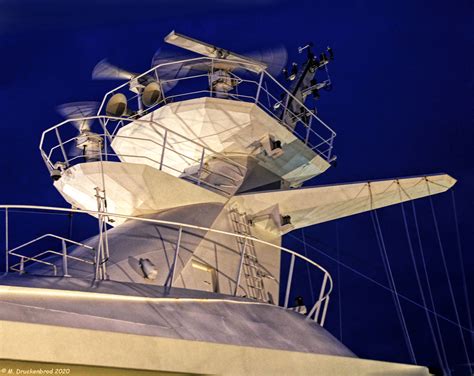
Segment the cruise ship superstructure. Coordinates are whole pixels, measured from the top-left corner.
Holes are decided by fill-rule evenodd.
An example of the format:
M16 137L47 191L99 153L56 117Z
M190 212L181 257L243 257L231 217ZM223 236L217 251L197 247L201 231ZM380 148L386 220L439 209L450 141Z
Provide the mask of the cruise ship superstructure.
M102 60L93 71L96 78L125 79L125 83L107 93L98 107L87 101L59 107L66 120L42 132L40 151L55 187L72 208L5 205L7 265L0 283L0 358L25 362L52 363L107 368L110 374L136 370L183 374L208 374L429 375L425 367L361 359L323 328L330 310L333 280L326 269L299 251L281 247L282 236L293 230L447 191L456 181L444 174L326 186L302 187L305 182L327 171L336 161L333 149L336 134L306 102L332 86L326 69L333 55L331 48L318 55L307 46L300 49L307 59L301 67L294 65L285 71L287 86L270 75L270 63L250 58L171 32L164 41L196 54L181 60L155 58L152 68L143 74L133 74ZM18 211L54 212L98 223L98 235L83 240L59 230L16 242L8 238L10 222ZM315 302L301 299L301 283L307 283L306 264L311 268L310 276L316 291ZM57 248L40 249L39 243L56 241Z

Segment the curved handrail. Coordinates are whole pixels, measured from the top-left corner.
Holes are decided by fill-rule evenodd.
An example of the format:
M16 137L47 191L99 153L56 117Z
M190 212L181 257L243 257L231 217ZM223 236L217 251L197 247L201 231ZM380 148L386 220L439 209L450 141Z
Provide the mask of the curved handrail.
M238 163L233 160L222 154L217 152L211 148L200 143L172 130L153 120L136 119L132 119L128 118L111 116L107 115L96 115L94 116L82 117L79 119L84 121L91 120L101 120L103 119L117 121L122 121L142 123L152 124L162 129L183 139L188 142L192 143L199 147L207 150L231 163L240 167L245 167ZM50 132L55 130L64 125L79 120L77 119L67 119L43 131L41 135L39 146L39 150L43 152L43 147L45 136ZM110 134L105 126L101 123L103 129L106 134Z
M312 129L311 125L311 121L307 122L299 119L300 123L306 128L307 136L302 138L294 129L288 129L291 131L314 151L318 152L317 146L313 146L309 143L308 134L312 133L322 140L329 148L326 157L329 161L331 158L331 153L334 139L337 135L335 131L331 128L319 117L289 91L274 77L265 70L258 72L250 68L252 65L244 61L240 62L233 62L228 60L210 57L203 56L199 57L163 63L155 66L126 82L107 92L104 96L98 110L97 115L102 112L110 95L128 87L130 83L148 75L155 75L158 82L162 85L171 82L176 82L193 78L208 77L213 73L193 75L195 76L185 76L173 79L159 79L159 69L174 65L189 64L201 62L211 62L212 67L217 63L224 62L227 64L234 64L258 76L258 80L250 80L242 79L242 82L249 82L256 85L257 89L255 96L247 97L268 111L270 110L260 101L260 92L264 92L278 102L278 101L267 89L263 79L265 76L269 79L271 83L276 85L279 91L283 91L284 94L294 102L321 125L326 131L330 133L330 137L326 139ZM159 105L174 97L173 95L165 97L164 94L162 100L149 108L155 108ZM201 90L201 92L213 93L213 90ZM286 108L285 111L292 111ZM237 77L233 72L233 76Z
M291 255L293 259L298 258L310 264L323 272L329 283L329 287L323 295L324 285L320 297L316 302L310 312L313 312L320 307L324 302L326 310L329 297L333 289L333 281L331 275L326 269L307 257L289 249L257 238L252 236L234 233L226 231L179 222L139 217L116 213L68 208L63 208L47 206L27 205L0 205L0 209L7 211L13 209L26 210L53 211L69 213L73 213L86 214L94 216L103 216L114 217L163 225L173 226L179 228L185 228L210 232L253 241L262 244ZM8 246L7 251L8 254Z
M191 167L193 163L201 166L199 171L207 173L224 178L231 182L235 182L233 178L219 172L211 170L205 165L205 159L210 157L219 159L235 167L241 171L246 171L246 167L224 154L217 152L211 148L178 133L153 120L137 119L133 120L135 122L150 125L158 129L163 132L163 140L161 144L151 139L136 137L117 135L112 136L104 123L109 120L118 121L132 121L131 119L120 117L116 117L105 115L98 115L80 118L83 120L88 121L98 120L103 133L96 135L105 138L110 138L110 143L115 139L127 139L138 140L142 142L150 142L161 148L161 161L153 159L145 155L130 155L115 153L107 153L107 149L101 153L107 159L108 156L115 156L122 160L122 157L131 158L140 158L151 163L152 166L161 169L165 167L181 175L184 171L164 163L164 157L167 152L168 157L172 153L185 161L185 167ZM40 139L39 148L43 159L49 171L52 171L57 160L53 158L53 152L59 149L63 154L64 162L68 168L72 160L80 160L81 156L68 158L65 153L65 147L76 140L78 136L71 137L64 141L60 138L58 130L60 127L73 124L78 119L66 119L60 123L43 131ZM200 153L200 161L193 156L188 155L174 149L173 145L168 142L170 138L168 134L173 135L174 139L179 141L179 143L189 143ZM46 148L44 146L46 136L54 131L58 143L56 145ZM221 189L217 186L209 183L200 178L192 179L199 185L203 184L217 190L223 194L228 195L226 191Z
M235 62L224 59L202 56L198 57L163 63L157 65L152 67L146 71L135 77L132 79L136 80L157 71L158 69L172 65L177 65L187 63L202 61L207 61L230 64L234 64L237 66L243 66L249 71L256 73L255 71L249 68L251 64L244 61ZM289 92L280 82L264 69L262 72L267 76L283 90L287 94L291 96L300 106L308 110L307 106ZM130 81L129 80L106 93L98 110L98 115L104 106L106 98L111 94L120 89L125 88L129 85ZM314 115L321 123L328 130L336 137L336 132L333 130L318 117ZM166 82L178 81L186 77L181 78L166 80ZM205 74L200 74L204 77L208 75Z
M34 243L45 238L50 237L61 240L63 240L66 242L92 250L94 250L94 247L92 247L83 243L78 242L64 237L49 233L46 233L34 239L14 248L9 250L10 253L18 250Z

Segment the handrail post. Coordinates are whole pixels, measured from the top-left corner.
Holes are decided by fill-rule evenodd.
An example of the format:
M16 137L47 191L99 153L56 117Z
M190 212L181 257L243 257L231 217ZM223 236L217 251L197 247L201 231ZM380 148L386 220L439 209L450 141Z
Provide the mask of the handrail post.
M330 161L332 153L333 146L333 142L335 137L334 134L331 134L331 136L329 148L327 159L329 161Z
M104 131L103 141L104 139L103 152L102 150L98 151L101 153L105 153L105 160L108 161L108 151L107 136Z
M322 314L321 319L320 326L324 326L326 316L329 300L329 296L327 296L325 300Z
M94 281L99 281L97 280L105 279L105 275L102 262L104 261L103 257L104 253L103 224L103 220L102 209L99 204L99 213L97 217L98 219L99 231L99 235L98 244L96 249L95 260L95 270ZM97 197L98 195L98 187L96 187Z
M9 266L9 227L8 208L5 208L5 271L4 275L8 274Z
M309 141L310 134L311 130L312 122L313 117L311 116L308 124L305 124L307 128L307 130L305 140L305 145L308 145Z
M140 94L137 94L138 110L138 114L141 115L143 114L143 103L142 103Z
M170 277L168 291L170 291L172 286L175 272L176 266L178 259L179 252L182 235L182 228L181 226L179 227L178 238L175 253L172 267Z
M55 132L60 146L60 148L62 152L64 158L64 162L65 162L68 167L69 165L69 161L67 157L67 155L65 151L63 143L59 133L58 128L55 128Z
M259 98L262 84L265 70L260 73L260 77L257 89L257 91L255 99L255 103L258 104L259 102Z
M234 292L234 296L238 295L237 294L240 283L242 269L243 267L243 262L245 257L245 253L248 239L246 238L243 245L240 259L237 277L236 280L236 284Z
M208 72L208 85L210 89L210 97L213 97L213 91L212 78L214 74L214 60L215 59L211 58L211 70L209 74Z
M61 240L62 246L62 256L63 272L63 276L66 277L70 277L70 275L68 273L68 265L67 254L67 250L66 243L64 239Z
M95 266L94 277L94 281L98 281L100 279L99 270L101 259L100 257L101 251L102 234L100 232L99 237L99 242L97 247L95 251L95 255L94 259L95 263L94 268Z
M328 277L328 274L326 273L325 272L318 300L318 304L315 315L314 320L316 322L318 321L321 305L321 300L323 299L324 293L325 290Z
M160 79L158 74L157 67L155 67L154 70L156 81L158 82L160 89L162 102L166 103L166 99L165 92L163 89L162 83Z
M200 164L198 172L198 186L202 185L201 184L201 176L204 162L205 154L205 148L203 147L201 155Z
M288 308L288 304L290 291L292 282L293 272L294 270L295 256L296 255L292 254L291 259L289 273L287 284L287 286L285 296L284 308Z
M21 257L20 260L20 269L19 274L23 274L25 273L24 270L24 257Z
M166 148L167 138L168 134L168 130L166 128L164 132L163 141L162 152L160 162L160 170L161 172L163 168L164 156Z

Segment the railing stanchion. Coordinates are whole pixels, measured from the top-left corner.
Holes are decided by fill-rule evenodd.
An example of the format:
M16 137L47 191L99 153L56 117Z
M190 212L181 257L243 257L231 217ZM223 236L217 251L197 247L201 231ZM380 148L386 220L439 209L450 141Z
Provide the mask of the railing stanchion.
M328 153L327 160L330 161L332 153L334 137L335 137L333 133L331 136Z
M168 134L168 130L166 128L164 132L163 141L162 152L160 162L160 170L161 172L163 168L164 156L166 148L167 138Z
M69 277L68 270L67 250L67 248L66 243L64 239L61 239L62 249L62 254L63 272L63 276L65 277Z
M210 74L207 75L208 81L208 85L210 89L209 94L210 92L210 97L213 97L213 91L212 78L214 75L214 59L211 59L211 69Z
M243 245L240 259L237 277L236 280L236 285L234 291L234 296L238 295L237 294L240 283L242 269L245 256L246 246L247 248L247 243L248 239L246 238Z
M201 176L204 163L205 153L205 148L203 147L201 155L200 164L198 172L198 186L202 185L201 184Z
M67 157L67 155L65 151L63 143L61 138L57 127L56 126L55 131L58 141L59 145L63 155L64 161L65 162L68 167L69 165L69 161Z
M104 138L103 136L104 142L104 148L105 156L105 160L108 161L108 149L107 136L104 132Z
M40 259L40 257L47 253L62 257L63 267L62 275L68 276L68 258L94 266L94 283L106 277L106 270L104 266L108 252L103 240L107 230L105 218L116 217L136 220L142 222L158 224L164 226L172 226L178 230L177 240L172 264L163 287L165 294L169 294L173 284L178 264L182 238L183 228L209 232L244 239L244 242L239 241L240 249L240 261L235 287L230 287L230 293L237 295L244 270L246 252L250 242L256 242L291 255L288 277L284 300L284 308L288 308L296 257L314 266L324 273L320 291L319 298L306 316L306 320L313 320L322 326L325 322L329 303L329 296L333 288L333 281L328 271L310 259L279 245L250 236L233 233L227 231L184 223L146 218L116 213L109 213L102 211L101 205L98 211L60 208L45 206L19 205L0 205L0 209L5 210L5 272L2 277L10 270L23 272L25 268L25 263L32 261L47 265L54 269L54 275L57 275L59 271L55 264ZM91 246L52 234L45 234L9 250L9 209L16 210L32 209L40 211L51 211L77 213L86 213L98 217L99 227L99 240L97 250ZM46 237L51 237L61 240L62 252L49 250L31 257L20 254L14 252ZM94 261L83 259L67 254L67 243L69 243L95 251ZM19 257L20 261L10 266L9 256ZM271 274L263 277L275 279Z
M154 70L155 77L157 82L158 82L160 89L161 97L161 101L159 102L163 102L166 103L166 95L164 90L163 89L162 83L160 79L157 71L157 67L155 67ZM159 103L158 101L157 105Z
M309 122L310 123L306 124L306 128L307 128L305 140L305 145L308 145L309 141L310 133L311 132L312 120L314 118L310 117Z
M260 74L259 82L258 84L257 91L255 99L255 103L259 104L259 98L262 84L264 75L264 71L263 70Z
M292 282L293 270L294 272L295 255L293 254L292 253L291 258L289 273L288 278L286 291L285 296L285 300L284 307L287 308L288 308L288 304L291 287Z
M179 228L178 237L173 263L170 276L168 291L171 289L173 282L175 272L178 259L179 252L182 235L182 227L180 226Z
M318 300L317 304L318 303L314 319L315 322L319 322L318 321L321 305L321 300L323 299L324 293L325 290L328 277L328 274L326 273L325 272Z
M320 325L323 326L324 326L326 316L329 300L329 298L331 297L327 296L324 302L323 312L322 313Z
M306 320L310 320L316 310L319 306L320 305L320 301L316 301L315 303L307 315Z
M4 275L8 274L9 266L9 227L8 208L5 208L5 271Z

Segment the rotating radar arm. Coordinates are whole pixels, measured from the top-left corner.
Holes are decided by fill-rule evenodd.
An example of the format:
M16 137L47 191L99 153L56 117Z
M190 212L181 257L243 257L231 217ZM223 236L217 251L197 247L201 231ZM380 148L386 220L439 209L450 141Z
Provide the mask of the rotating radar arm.
M249 58L207 43L195 39L173 31L164 38L165 42L207 57L229 60L238 63L242 63L247 65L249 69L259 73L267 69L267 64Z

